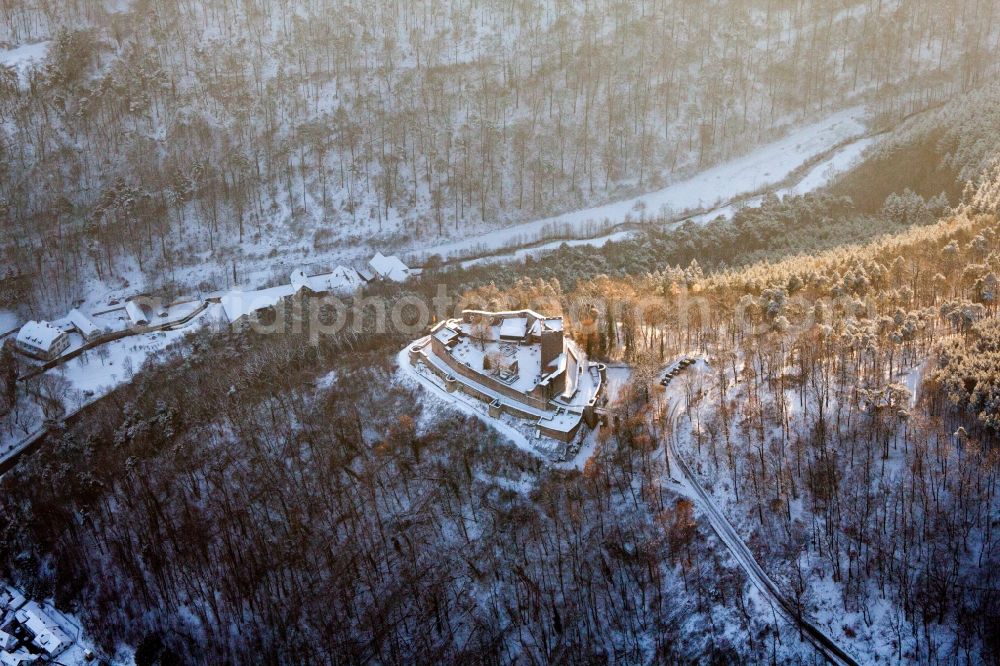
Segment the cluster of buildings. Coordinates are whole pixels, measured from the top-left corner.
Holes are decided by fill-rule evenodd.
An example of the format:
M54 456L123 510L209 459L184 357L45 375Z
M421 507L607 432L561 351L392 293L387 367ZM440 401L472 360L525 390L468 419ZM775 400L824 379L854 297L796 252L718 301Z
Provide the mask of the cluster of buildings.
M547 317L530 310L496 312L465 310L461 317L440 322L432 328L430 334L412 344L408 353L410 363L416 367L422 366L438 377L449 392L461 391L486 403L490 416L498 418L505 413L534 425L537 434L563 442L573 441L584 423L593 428L598 422L598 402L606 385L606 368L604 364L591 362L577 345L565 336L562 317Z
M86 341L94 340L107 331L104 327L82 311L74 308L64 318L52 322L31 320L22 326L15 339L17 349L26 355L45 361L52 360L65 352L70 345L70 334L76 332Z
M0 663L4 666L25 666L29 664L51 663L58 656L74 645L74 641L53 617L40 605L33 601L28 601L18 592L8 588L0 588Z
M330 273L308 275L304 269L298 268L291 273L289 283L253 291L233 290L221 296L220 300L226 317L232 325L257 312L273 307L282 299L304 290L317 295L329 294L342 295L352 294L366 284L377 281L403 282L420 274L421 270L408 267L396 256L386 256L377 252L365 267L355 268L339 265Z
M123 316L101 322L95 317L74 308L62 319L51 321L29 321L22 326L15 338L15 347L25 355L44 362L53 361L67 352L76 341L74 349L112 334L123 333L121 326L140 333L184 323L206 307L208 302L220 302L228 322L236 323L251 314L274 306L282 299L304 290L317 294L351 294L366 284L375 281L403 282L420 274L421 270L408 267L397 257L377 253L364 267L356 268L339 265L329 273L309 275L301 268L291 272L289 284L253 291L235 290L199 301L152 307L152 299L136 298L99 315L121 312Z

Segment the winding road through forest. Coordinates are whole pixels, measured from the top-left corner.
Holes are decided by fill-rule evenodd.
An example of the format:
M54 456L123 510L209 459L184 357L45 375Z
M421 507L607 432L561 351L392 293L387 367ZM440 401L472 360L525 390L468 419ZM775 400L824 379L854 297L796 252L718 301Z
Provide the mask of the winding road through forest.
M684 395L681 391L669 392L672 404L667 414L671 424L671 430L667 436L669 461L683 474L683 481L675 481L688 489L687 495L693 500L707 518L712 528L759 591L770 600L774 609L800 630L800 635L811 643L828 662L837 666L858 666L860 662L805 616L800 606L784 593L763 569L730 522L714 504L677 450L674 436L678 419L676 415L679 409L683 410Z

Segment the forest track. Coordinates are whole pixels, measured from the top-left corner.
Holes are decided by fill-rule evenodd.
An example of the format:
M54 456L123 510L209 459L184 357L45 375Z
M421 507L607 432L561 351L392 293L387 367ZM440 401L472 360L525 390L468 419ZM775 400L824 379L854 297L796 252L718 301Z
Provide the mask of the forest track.
M668 437L670 455L681 471L687 484L692 491L699 506L708 518L710 525L757 588L771 600L781 614L790 622L799 628L801 636L805 637L824 657L828 662L837 666L859 666L859 662L807 618L793 601L786 597L759 564L749 549L728 520L713 503L676 449L673 437Z

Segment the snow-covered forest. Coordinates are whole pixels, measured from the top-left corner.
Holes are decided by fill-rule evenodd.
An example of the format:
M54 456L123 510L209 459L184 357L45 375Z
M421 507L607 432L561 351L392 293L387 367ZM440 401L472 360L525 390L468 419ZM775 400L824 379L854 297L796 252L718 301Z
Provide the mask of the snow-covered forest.
M998 324L1000 167L994 167L961 211L930 227L920 227L870 243L755 265L743 270L704 274L695 263L619 280L605 276L578 282L573 293L562 293L557 282L523 280L512 289L483 288L476 292L485 307L517 307L533 302L575 304L578 320L593 320L581 342L602 357L623 358L636 367L637 376L653 377L665 361L691 348L705 350L712 366L705 372L680 378L662 396L638 383L634 388L638 413L616 430L608 446L611 451L627 436L641 448L650 476L637 493L654 493L660 473L671 474L662 453L671 439L693 460L698 476L745 535L758 560L785 586L803 611L828 620L831 632L869 657L898 662L989 663L997 658L996 630L998 573L996 521L1000 505L996 448L1000 440L1000 340Z
M397 375L391 359L406 337L369 331L307 342L307 334L202 333L157 360L5 477L0 511L10 525L0 546L8 570L25 590L71 605L103 646L133 645L144 655L166 654L201 663L243 662L265 653L277 662L558 661L817 663L815 654L753 588L677 485L665 450L673 439L769 573L819 625L866 662L987 663L996 658L998 477L996 288L1000 173L995 172L956 215L870 243L726 272L674 267L625 279L597 276L564 293L558 282L525 278L508 290L485 285L467 296L484 307L539 305L571 315L580 345L599 357L630 362L634 378L582 470L559 470L504 442L497 432L421 393ZM666 358L699 348L710 364L662 389L648 384Z
M61 622L71 646L42 660L145 666L184 664L917 664L959 666L1000 662L1000 2L989 0L511 0L0 0L0 662L32 657L42 648L15 609L36 608Z
M293 248L324 256L350 255L366 243L405 247L643 191L772 139L790 126L857 103L868 103L875 126L887 123L987 82L996 74L1000 22L993 2L914 3L890 0L717 0L702 2L352 2L347 0L142 2L28 0L0 6L0 194L6 279L44 311L89 295L88 279L108 289L128 281L136 288L217 288ZM212 266L191 276L184 268Z

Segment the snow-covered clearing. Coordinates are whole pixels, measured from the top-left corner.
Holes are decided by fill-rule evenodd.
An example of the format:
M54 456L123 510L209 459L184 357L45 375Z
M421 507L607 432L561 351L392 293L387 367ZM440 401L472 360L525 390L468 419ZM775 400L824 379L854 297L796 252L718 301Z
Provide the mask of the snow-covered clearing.
M594 229L606 229L660 215L672 217L687 211L702 211L707 208L716 209L734 199L782 183L806 163L840 146L844 148L809 172L803 180L789 190L798 194L825 185L831 176L851 165L872 140L865 140L864 108L855 107L835 113L823 120L792 131L784 138L760 147L744 156L721 164L659 190L633 198L550 217L458 240L420 248L413 256L425 258L436 254L447 260L509 248L552 233L564 233L568 236L591 234ZM610 239L610 234L583 243L602 245Z
M126 337L92 349L49 371L67 380L71 390L67 392L66 405L68 412L108 393L118 386L131 380L134 373L138 371L149 356L184 338L188 334L204 326L215 325L222 320L221 305L213 304L195 317L185 325L173 330L165 330Z
M919 389L925 373L929 364L929 360L924 362L916 366L901 374L900 379L910 392L910 408L914 407L917 403L919 398Z
M0 65L12 68L18 76L22 84L26 81L28 73L32 67L43 61L47 53L50 44L49 40L36 43L23 45L9 50L0 50Z
M816 165L800 180L795 185L778 191L778 196L793 195L802 195L816 190L830 183L836 175L845 172L859 161L864 151L877 142L878 136L866 136L850 143L837 150L833 155Z

